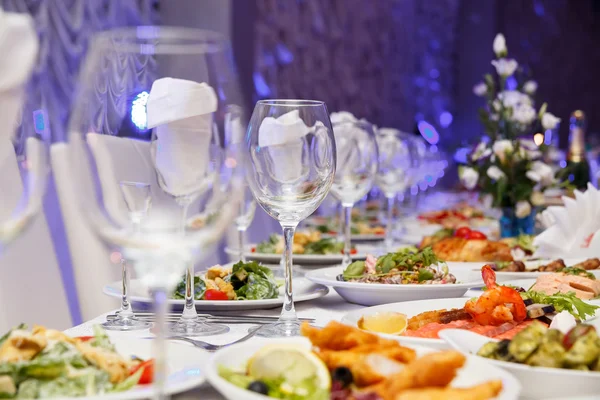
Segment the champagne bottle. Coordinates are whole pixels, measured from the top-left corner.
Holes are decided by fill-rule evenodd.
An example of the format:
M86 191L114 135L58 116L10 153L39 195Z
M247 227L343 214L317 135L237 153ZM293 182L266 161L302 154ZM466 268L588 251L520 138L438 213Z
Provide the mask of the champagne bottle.
M567 155L567 165L561 172L562 179L568 179L575 188L581 190L587 189L587 185L590 180L590 166L587 160L586 154L585 137L585 115L583 111L577 110L572 113L570 119L569 149Z

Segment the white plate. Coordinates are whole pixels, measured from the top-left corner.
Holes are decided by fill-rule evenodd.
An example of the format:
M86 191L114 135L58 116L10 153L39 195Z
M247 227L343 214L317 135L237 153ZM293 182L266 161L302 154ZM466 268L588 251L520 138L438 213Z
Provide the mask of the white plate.
M280 294L278 298L274 299L255 300L221 301L195 300L196 309L201 311L222 310L232 311L235 310L245 310L277 308L283 305L283 288L280 288ZM300 302L315 299L325 296L329 291L328 287L312 283L304 278L294 278L294 302ZM135 279L130 281L130 292L129 301L147 304L152 304L152 300L147 290L140 280ZM103 292L110 296L121 298L122 285L120 280L105 286ZM171 306L184 306L186 300L180 299L169 299L168 301Z
M305 266L312 265L317 266L341 264L344 255L341 254L315 255L293 254L293 263L296 264ZM244 256L249 260L254 260L266 264L280 264L282 254L262 253L252 252L251 249L257 246L254 244L248 245ZM352 260L365 260L368 254L376 254L379 250L372 246L362 246L356 246L357 254L352 254ZM232 248L226 247L225 252L230 255L238 257L238 250Z
M288 343L293 345L304 346L308 349L312 346L307 338L294 338L292 339L283 339L257 340L242 343L217 351L210 360L206 370L206 376L211 385L229 400L261 400L270 399L268 397L245 390L234 385L219 376L218 367L223 366L235 369L243 368L249 359L266 344L275 342ZM517 400L522 387L516 378L500 368L493 366L474 356L467 356L467 362L459 371L451 386L456 387L473 386L494 379L501 379L503 383L503 390L496 400ZM415 348L418 355L423 355L433 350L425 348Z
M172 395L190 390L204 383L207 363L209 356L207 352L191 346L174 342L167 342L167 369L168 375L166 383L166 391L168 395ZM154 357L152 350L153 340L126 338L111 336L111 340L120 354L126 357L135 356L145 359ZM86 399L121 400L148 399L153 396L153 385L139 385L128 391L101 396L85 397ZM71 397L69 399L82 399L82 397L77 398Z
M440 336L454 348L462 353L475 357L492 365L502 368L510 372L522 382L523 396L539 399L566 398L572 399L576 396L585 396L595 394L597 399L600 392L600 372L594 372L578 371L554 368L536 367L503 361L489 359L475 355L480 348L492 339L473 332L456 329L450 329L440 332Z
M341 322L351 326L356 327L361 317L383 312L396 312L404 314L409 318L414 316L423 312L444 309L463 308L465 303L470 298L464 297L456 298L435 299L401 302L376 306L353 311L346 314L342 317ZM415 346L426 346L441 349L448 348L448 345L441 339L436 339L409 337L385 334L379 334L380 336L397 340L406 345Z
M464 295L471 287L481 286L482 282L481 279L468 281L465 279L466 275L456 275L458 281L467 283L445 284L405 284L401 285L352 282L338 281L337 276L343 273L344 267L333 267L329 268L310 271L306 273L305 277L313 282L333 287L343 298L349 302L369 306L404 301L423 299L439 298L460 297Z
M385 234L351 234L351 241L356 242L374 242L383 241L385 238ZM325 234L322 234L322 238L336 238L337 236L338 235L327 234L323 233Z

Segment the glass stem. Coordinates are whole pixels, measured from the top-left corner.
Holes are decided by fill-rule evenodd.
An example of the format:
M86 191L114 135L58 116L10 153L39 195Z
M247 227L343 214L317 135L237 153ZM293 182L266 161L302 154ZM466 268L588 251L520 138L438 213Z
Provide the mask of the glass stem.
M127 261L123 258L121 258L122 274L122 297L121 308L119 314L120 318L129 318L133 317L133 313L131 305L128 299L128 295L130 282L129 277Z
M245 247L245 229L240 229L238 226L238 244L239 252L238 257L239 261L246 262L244 247Z
M185 306L182 315L182 320L191 320L195 321L197 318L197 312L195 308L194 291L194 264L189 264L186 269L185 282ZM182 236L185 236L188 210L191 203L187 198L182 200L180 204L181 210L180 232Z
M352 261L350 253L351 251L351 221L353 205L348 206L344 205L343 207L343 211L344 216L343 221L344 243L344 253L343 255L342 266L347 267Z
M395 204L395 196L386 197L388 202L386 227L385 242L386 249L389 253L393 251L393 241L394 243L393 234L393 212Z
M167 369L166 360L166 340L165 336L166 328L166 315L168 311L167 292L164 288L156 288L151 291L156 315L156 319L155 332L156 338L153 342L154 348L153 352L154 356L154 391L153 400L165 400L170 397L165 394L166 374Z
M340 202L339 209L339 223L337 236L337 240L340 241L344 240L344 234L345 236L344 229L344 209Z
M298 319L296 313L293 300L292 273L292 268L293 262L292 257L293 251L292 253L294 235L297 224L294 225L282 226L284 239L284 276L285 280L284 297L284 303L279 320L280 322L289 323L297 323Z

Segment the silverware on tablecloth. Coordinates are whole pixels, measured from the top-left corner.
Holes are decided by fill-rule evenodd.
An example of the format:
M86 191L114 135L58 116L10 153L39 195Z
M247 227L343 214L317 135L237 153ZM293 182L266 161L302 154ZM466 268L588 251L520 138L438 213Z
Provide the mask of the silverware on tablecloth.
M251 330L244 336L232 342L220 345L216 345L199 340L193 339L183 336L167 336L166 339L171 340L184 341L209 352L214 352L218 350L247 340L254 336L263 326L260 326ZM153 338L146 338L149 339L155 339Z
M231 315L223 314L219 315L205 314L199 314L199 317L203 318L207 321L217 321L223 323L260 323L258 324L276 322L279 317L277 316L249 315ZM135 313L135 318L140 320L153 321L157 318L154 313ZM180 314L169 314L165 317L169 321L180 318ZM305 322L314 322L316 319L308 318L299 318L300 321ZM107 320L111 320L117 318L117 314L111 314L107 316Z

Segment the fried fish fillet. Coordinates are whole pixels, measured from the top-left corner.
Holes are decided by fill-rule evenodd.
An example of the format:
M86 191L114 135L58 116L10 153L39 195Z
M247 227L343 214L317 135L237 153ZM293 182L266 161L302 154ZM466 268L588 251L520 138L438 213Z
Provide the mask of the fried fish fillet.
M432 311L424 312L410 318L408 321L407 330L416 330L430 323L438 323L445 324L459 320L467 320L472 319L471 315L467 313L464 309L453 309L449 310L444 309Z
M479 262L480 261L513 261L510 247L505 243L486 240L469 240L458 237L448 237L432 244L432 249L438 258L447 261Z
M393 340L383 339L378 336L338 322L332 321L325 328L321 329L313 327L306 323L301 326L301 333L311 341L314 346L322 350L348 350L358 346L371 344L374 345L393 346L399 344Z
M441 388L409 389L397 395L394 400L486 400L495 398L502 391L502 381L498 380L490 381L468 388L450 388L452 387Z
M377 393L384 400L395 400L397 395L409 389L430 388L445 388L455 377L458 369L462 367L466 361L466 357L456 351L441 351L427 354L406 365L402 371L369 389Z

